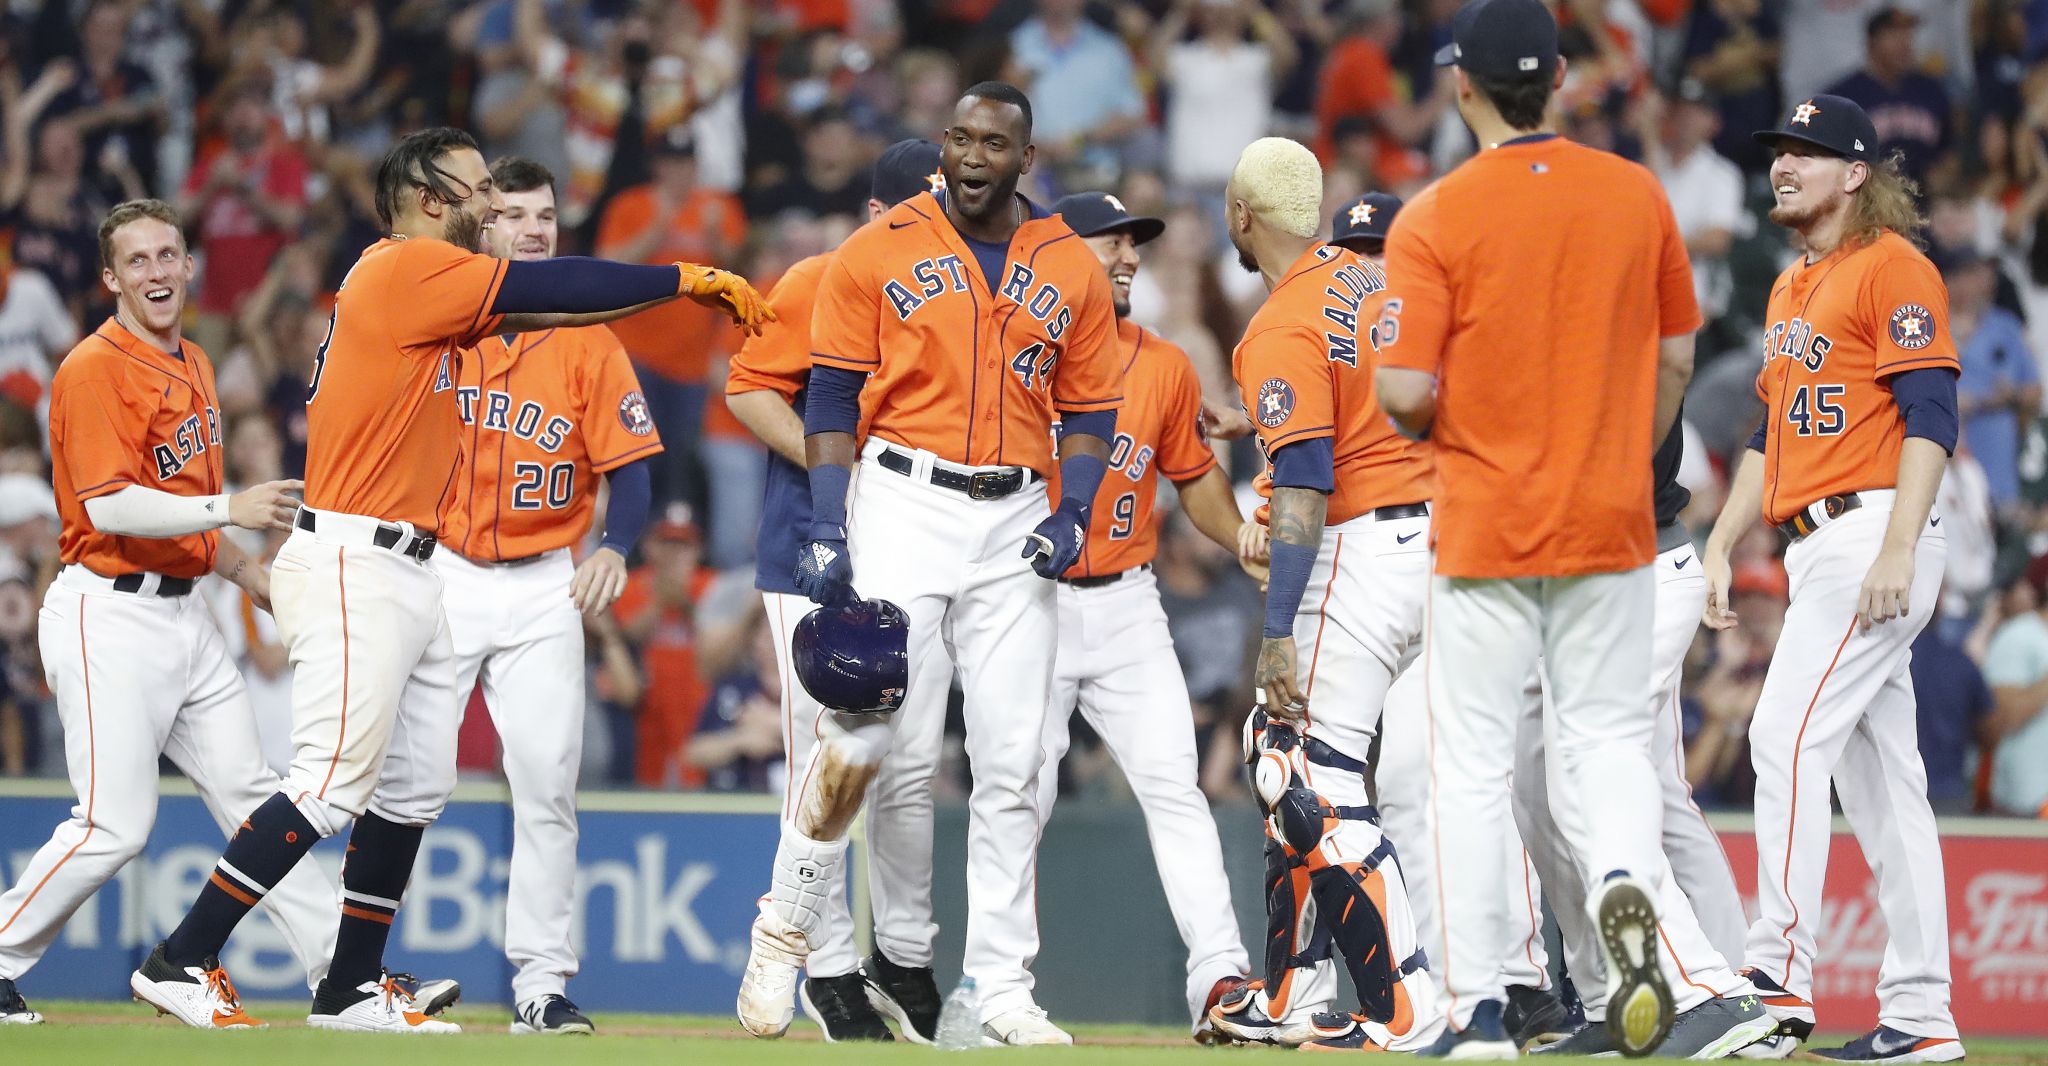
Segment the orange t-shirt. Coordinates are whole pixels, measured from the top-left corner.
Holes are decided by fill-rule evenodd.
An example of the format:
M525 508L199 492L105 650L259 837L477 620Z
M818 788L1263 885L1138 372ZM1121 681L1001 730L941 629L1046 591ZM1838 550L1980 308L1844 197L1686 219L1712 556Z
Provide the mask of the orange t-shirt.
M686 765L683 751L698 725L708 692L698 670L695 645L696 625L692 609L664 608L653 630L644 638L638 649L645 682L644 693L636 710L635 781L645 787L672 788L702 784L702 774ZM644 566L632 572L612 611L622 624L642 613L654 598L652 569ZM703 569L692 577L690 593L693 602L701 598L716 573Z
M614 322L611 327L629 354L646 367L680 383L701 383L706 376L712 350L730 351L739 336L728 318L717 310L683 298ZM664 238L642 261L656 266L681 261L716 266L729 265L714 261L713 244L703 235L715 229L724 248L736 251L745 240L748 222L739 201L729 193L699 187L687 197ZM623 189L604 209L596 244L602 249L637 240L655 221L656 203L651 185Z
M411 523L424 532L439 532L442 505L451 485L457 461L459 423L454 398L461 351L496 330L500 317L489 313L506 268L503 261L430 238L385 238L367 248L342 282L325 341L317 352L308 400L305 502L312 508Z
M1124 404L1120 409L1105 476L1093 502L1093 516L1081 556L1065 577L1078 578L1116 573L1150 563L1156 554L1159 524L1155 501L1160 477L1180 485L1200 477L1218 464L1200 426L1201 392L1196 373L1183 349L1126 319L1117 320L1117 348L1122 360ZM1052 500L1061 498L1056 470L1048 485Z
M786 401L791 401L806 386L811 366L811 321L819 285L832 256L830 252L806 258L792 265L768 291L768 300L778 319L763 324L759 335L748 337L731 360L724 390L727 395L766 390L777 392Z
M1517 141L1480 152L1410 201L1396 219L1388 243L1386 275L1401 310L1382 319L1380 364L1432 373L1437 381L1437 414L1431 432L1439 479L1434 508L1438 574L1465 578L1558 577L1628 570L1648 564L1655 554L1651 436L1660 339L1690 333L1700 325L1687 256L1663 190L1649 170L1611 154L1552 137Z
M165 538L118 536L95 530L86 512L85 501L135 485L183 496L215 496L223 491L223 458L217 396L211 363L198 345L182 340L180 355L171 355L136 337L112 317L70 351L57 369L51 384L49 425L54 491L61 524L60 555L63 564L80 565L104 578L146 572L193 579L211 572L219 536L216 531Z
M969 466L1022 466L1048 475L1053 455L1049 430L1054 410L1076 413L1117 409L1123 401L1110 282L1093 253L1058 216L1034 215L1013 233L1001 283L986 282L979 260L934 199L918 195L861 228L840 247L825 270L812 315L813 363L871 374L862 393L862 419L873 436Z
M1233 376L1239 385L1242 403L1257 427L1260 443L1267 456L1291 443L1322 438L1332 439L1335 488L1328 501L1326 522L1334 526L1380 507L1428 501L1432 494L1432 464L1425 448L1399 435L1379 408L1373 377L1374 312L1388 282L1377 265L1335 245L1317 244L1293 263L1253 317L1233 354Z
M457 379L456 400L463 428L454 495L443 521L442 542L467 558L483 561L518 559L574 544L588 530L595 507L597 476L664 449L629 359L609 330L601 325L485 338L464 355Z
M1940 367L1959 371L1959 361L1950 330L1946 287L1934 266L1907 240L1889 231L1874 242L1838 249L1816 263L1795 262L1775 282L1768 304L1764 362L1755 384L1767 407L1764 516L1777 524L1815 501L1846 492L1894 487L1905 434L1903 416L1890 394L1889 377L1913 369Z

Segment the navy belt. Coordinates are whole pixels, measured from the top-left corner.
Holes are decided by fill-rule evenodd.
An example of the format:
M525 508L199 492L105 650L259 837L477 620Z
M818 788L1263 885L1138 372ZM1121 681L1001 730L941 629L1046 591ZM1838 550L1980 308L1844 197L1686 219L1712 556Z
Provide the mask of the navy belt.
M1103 587L1117 583L1127 576L1152 569L1152 564L1146 563L1133 568L1108 574L1073 578L1060 578L1060 582L1076 589L1091 589Z
M1792 540L1799 540L1817 531L1819 525L1809 514L1812 504L1798 512L1791 518L1778 524L1777 529ZM1825 512L1827 520L1831 521L1864 506L1859 493L1851 492L1827 497L1818 502Z

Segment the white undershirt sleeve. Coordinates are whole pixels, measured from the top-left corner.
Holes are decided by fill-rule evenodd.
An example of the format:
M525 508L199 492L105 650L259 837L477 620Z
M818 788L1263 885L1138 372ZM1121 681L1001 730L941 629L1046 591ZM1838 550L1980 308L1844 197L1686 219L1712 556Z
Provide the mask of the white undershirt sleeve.
M85 501L85 509L94 526L103 533L150 538L166 538L219 529L229 524L229 496L225 494L206 496L183 496L132 484L115 492Z

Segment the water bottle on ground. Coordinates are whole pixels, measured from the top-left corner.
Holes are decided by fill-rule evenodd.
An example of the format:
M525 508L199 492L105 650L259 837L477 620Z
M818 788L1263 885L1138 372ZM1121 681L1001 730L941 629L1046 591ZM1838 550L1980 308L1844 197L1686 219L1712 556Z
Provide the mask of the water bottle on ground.
M972 977L963 977L957 986L946 998L943 1004L936 1031L935 1044L941 1050L956 1051L984 1047L979 1014L979 994Z

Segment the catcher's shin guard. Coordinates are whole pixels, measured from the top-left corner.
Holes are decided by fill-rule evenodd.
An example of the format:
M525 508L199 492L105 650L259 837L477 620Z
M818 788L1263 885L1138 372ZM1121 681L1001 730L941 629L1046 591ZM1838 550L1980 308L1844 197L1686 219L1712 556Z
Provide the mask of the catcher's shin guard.
M1308 909L1312 904L1310 875L1304 863L1281 842L1270 837L1265 845L1268 928L1266 941L1264 986L1269 1014L1276 1019L1285 1018L1293 1008L1297 982L1306 978L1304 972L1330 956L1330 942L1319 924L1310 920Z
M1393 856L1392 843L1383 838L1379 847L1362 862L1321 866L1311 874L1312 892L1321 918L1337 951L1342 954L1359 997L1361 1015L1399 1035L1412 1028L1415 1010L1402 979L1427 967L1424 953L1418 947L1403 956L1398 954L1389 924L1389 884L1383 868Z

